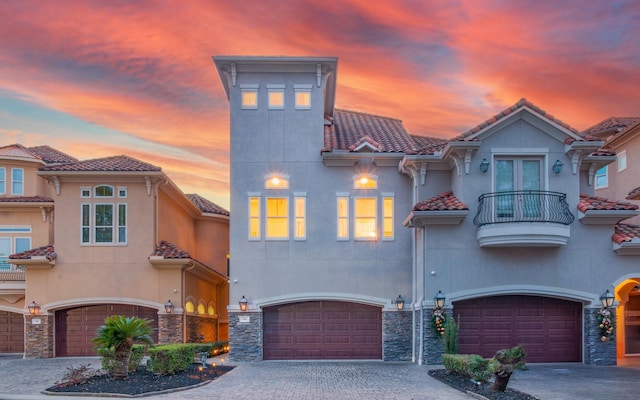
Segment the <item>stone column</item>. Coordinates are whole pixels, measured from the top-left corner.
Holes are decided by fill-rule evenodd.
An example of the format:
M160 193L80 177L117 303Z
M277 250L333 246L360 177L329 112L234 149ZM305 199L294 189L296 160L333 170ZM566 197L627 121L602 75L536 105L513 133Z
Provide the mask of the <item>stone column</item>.
M262 361L263 357L262 338L262 313L258 312L229 312L229 347L230 345L229 357L231 361Z
M28 359L31 358L50 358L54 356L53 351L53 315L32 315L28 314L24 316L25 320L25 350L24 357Z
M442 355L444 352L444 339L440 334L436 333L432 325L433 308L425 308L423 311L424 336L423 334L424 356L424 362L427 364L442 364ZM446 318L453 318L451 309L444 308Z
M397 311L383 311L382 316L382 339L383 361L411 361L412 342L412 314L410 310Z
M182 343L183 341L184 322L183 315L179 314L166 314L158 314L158 340L159 344L176 343Z
M598 322L598 316L599 308L584 308L584 363L595 365L616 365L617 361L615 333L615 329L617 329L617 324L615 324L614 333L605 341L603 341ZM610 308L612 320L616 322L616 312L615 308Z

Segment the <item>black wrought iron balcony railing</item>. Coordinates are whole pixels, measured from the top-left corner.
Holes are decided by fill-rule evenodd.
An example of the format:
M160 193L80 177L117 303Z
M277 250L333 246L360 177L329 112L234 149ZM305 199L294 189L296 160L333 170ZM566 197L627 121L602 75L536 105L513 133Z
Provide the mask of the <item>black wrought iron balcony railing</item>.
M479 198L478 212L473 221L477 227L490 224L524 222L543 222L570 225L576 217L569 211L569 206L566 200L566 194L557 192L527 190L525 191L508 191L482 194Z

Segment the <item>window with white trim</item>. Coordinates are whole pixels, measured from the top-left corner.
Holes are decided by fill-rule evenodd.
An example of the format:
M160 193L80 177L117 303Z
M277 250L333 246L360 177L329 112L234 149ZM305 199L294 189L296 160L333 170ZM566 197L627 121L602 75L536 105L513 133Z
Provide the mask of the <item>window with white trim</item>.
M2 194L6 194L6 168L4 167L0 167L0 195Z
M285 84L267 84L268 100L268 109L284 109L284 94Z
M123 245L127 243L127 203L120 203L106 202L102 199L114 198L114 187L109 185L100 185L93 188L95 202L81 204L81 243L85 244L112 245L116 244ZM87 193L81 189L82 198Z
M127 198L127 192L128 194L127 187L118 187L117 189L118 193L118 197L121 198Z
M312 85L308 84L294 84L295 105L295 109L300 110L304 110L311 109L311 97Z
M81 198L91 198L91 188L82 188L80 189L81 193Z
M7 237L0 237L0 271L11 271L15 269L13 265L7 262L9 255L26 251L31 249L31 236L9 236ZM20 227L6 226L2 226L1 233L16 233L31 232L31 227L29 226Z
M11 183L12 191L12 195L18 195L20 196L24 194L24 168L12 168L12 185Z
M248 225L249 233L249 240L260 240L260 208L261 198L258 196L249 196L248 206L249 226Z
M394 194L383 194L382 201L383 206L382 211L383 225L382 234L382 240L394 240Z
M377 237L376 227L377 227L377 197L356 197L354 200L354 238L358 240L375 240Z
M306 193L294 193L294 240L302 240L306 239Z
M289 239L288 197L267 197L266 202L265 223L266 239Z
M258 109L258 92L259 84L240 84L241 98L241 109Z
M608 166L603 166L603 167L596 171L595 184L595 188L597 189L604 188L608 187Z
M618 173L626 169L627 167L627 154L626 150L625 150L619 153L617 157Z
M338 240L349 240L349 193L344 194L338 193L337 196L337 236Z

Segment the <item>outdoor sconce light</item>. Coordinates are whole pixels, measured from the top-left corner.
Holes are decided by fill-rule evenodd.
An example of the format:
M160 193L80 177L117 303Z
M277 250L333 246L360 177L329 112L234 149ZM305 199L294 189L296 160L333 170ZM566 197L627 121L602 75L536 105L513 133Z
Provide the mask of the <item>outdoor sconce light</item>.
M173 304L169 299L164 305L166 313L172 313L174 309L174 305Z
M405 301L401 295L398 295L398 296L395 301L395 303L398 311L399 310L403 310Z
M32 301L32 302L28 307L29 312L31 315L35 315L39 314L40 310L40 306L34 301Z
M489 167L489 162L486 158L484 159L483 159L480 165L480 169L482 173L486 173L488 171Z
M558 174L561 172L563 165L563 164L560 160L556 160L556 161L552 167L554 173Z
M241 299L239 301L239 306L241 311L243 312L247 311L248 304L248 300L246 299L244 295L243 295Z
M613 305L615 297L613 293L612 293L607 289L605 293L604 293L600 296L600 300L604 308L609 308Z
M436 304L436 307L439 308L443 308L445 301L446 298L444 294L439 290L437 294L434 299Z

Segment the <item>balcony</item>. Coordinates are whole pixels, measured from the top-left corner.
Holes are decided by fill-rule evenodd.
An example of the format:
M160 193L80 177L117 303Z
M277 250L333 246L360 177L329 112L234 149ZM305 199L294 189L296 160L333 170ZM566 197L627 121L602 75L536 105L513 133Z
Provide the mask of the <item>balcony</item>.
M570 213L565 193L542 191L530 191L517 191L486 193L479 197L478 212L474 219L474 223L477 227L477 237L480 247L558 247L566 245L570 236L570 225L576 218Z
M0 258L0 298L10 303L14 303L25 297L25 271L22 269L6 262L4 259Z

